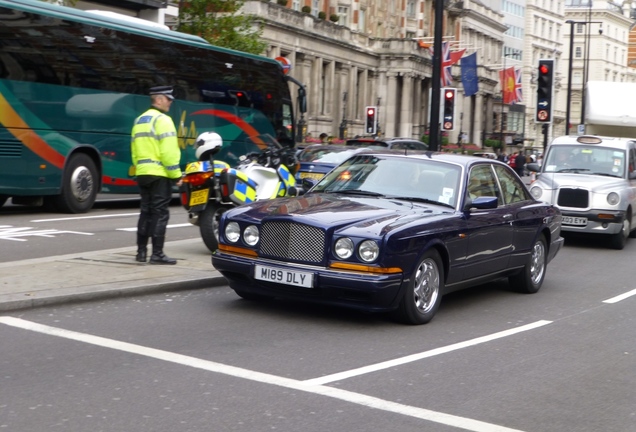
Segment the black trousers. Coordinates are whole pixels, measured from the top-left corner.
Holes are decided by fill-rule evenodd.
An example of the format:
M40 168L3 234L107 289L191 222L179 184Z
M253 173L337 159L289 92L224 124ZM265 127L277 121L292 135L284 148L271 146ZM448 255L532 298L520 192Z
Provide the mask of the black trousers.
M169 178L157 176L146 175L137 177L141 199L137 234L146 240L150 237L165 237L166 230L169 218L169 207L172 197L172 187L173 181Z

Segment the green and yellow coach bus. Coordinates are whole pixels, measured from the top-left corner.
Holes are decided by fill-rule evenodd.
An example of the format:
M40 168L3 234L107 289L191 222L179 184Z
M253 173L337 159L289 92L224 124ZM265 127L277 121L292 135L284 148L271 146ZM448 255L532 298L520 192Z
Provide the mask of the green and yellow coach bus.
M214 130L224 138L224 151L219 157L232 165L257 136L267 134L276 137L284 144L294 147L295 125L289 82L299 83L286 75L281 64L276 60L212 46L201 38L165 29L34 0L0 0L0 206L10 198L14 204L50 204L59 211L75 213L86 212L93 206L97 193L137 193L130 153L130 134L134 118L149 107L148 88L157 85L173 85L175 98L170 113L177 127L183 165L195 159L193 146L199 133ZM299 95L304 97L304 89L300 86Z

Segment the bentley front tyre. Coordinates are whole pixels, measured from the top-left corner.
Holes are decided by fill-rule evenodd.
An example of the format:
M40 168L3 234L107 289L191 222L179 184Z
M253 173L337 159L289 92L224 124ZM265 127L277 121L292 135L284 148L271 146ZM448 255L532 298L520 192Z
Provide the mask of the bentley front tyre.
M219 227L221 216L227 209L226 207L215 202L213 203L209 203L199 217L199 226L201 235L204 243L208 249L212 252L216 251L218 249Z
M396 318L403 323L416 325L425 324L431 321L440 306L442 296L444 280L442 261L437 250L429 250L424 255L414 271L407 289L400 303L396 312Z
M509 277L509 284L516 291L529 294L538 292L542 285L545 275L547 264L547 243L544 235L540 235L533 245L528 261L522 270L518 273Z

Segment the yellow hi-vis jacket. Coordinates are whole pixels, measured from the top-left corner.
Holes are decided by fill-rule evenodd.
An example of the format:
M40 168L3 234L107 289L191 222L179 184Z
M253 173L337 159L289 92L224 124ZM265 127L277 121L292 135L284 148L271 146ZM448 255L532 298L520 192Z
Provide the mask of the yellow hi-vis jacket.
M133 162L137 176L144 175L151 175L176 179L181 178L180 161L181 153L178 144L175 126L171 118L154 107L145 112L135 120L132 132L131 150Z

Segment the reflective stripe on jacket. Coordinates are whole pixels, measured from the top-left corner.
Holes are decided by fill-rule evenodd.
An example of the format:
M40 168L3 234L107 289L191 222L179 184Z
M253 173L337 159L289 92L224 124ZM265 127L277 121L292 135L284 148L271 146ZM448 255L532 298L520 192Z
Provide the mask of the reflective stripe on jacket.
M175 126L171 118L154 107L145 112L135 120L132 132L131 149L133 166L135 164L136 175L152 175L176 179L181 177L180 163L181 153L178 144Z

